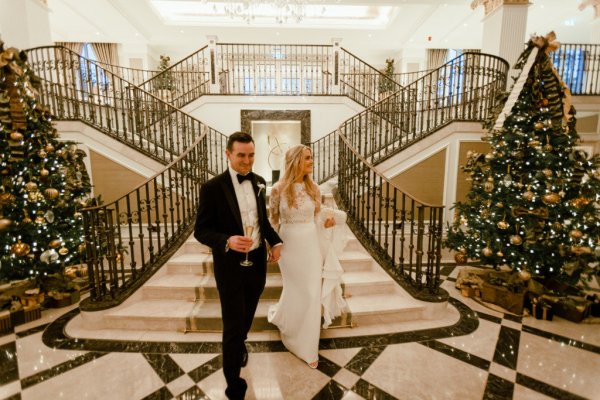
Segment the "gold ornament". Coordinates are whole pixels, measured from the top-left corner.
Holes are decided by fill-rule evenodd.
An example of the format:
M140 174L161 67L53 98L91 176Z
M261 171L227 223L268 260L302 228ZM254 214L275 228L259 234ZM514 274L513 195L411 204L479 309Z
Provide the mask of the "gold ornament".
M68 248L64 247L63 247L58 250L58 252L59 254L64 256L65 255L69 253L69 252Z
M530 278L531 280L531 273L528 271L524 269L523 268L520 272L519 270L519 277L524 281L528 281Z
M82 217L82 213L78 212L75 212L74 214L74 218L77 219L81 219Z
M467 259L467 257L465 253L461 252L457 252L456 254L455 252L454 258L457 264L462 264L466 263Z
M581 208L589 204L590 200L584 197L581 197L573 199L570 202L572 206L576 207L577 208Z
M33 191L37 190L38 185L34 182L30 181L25 185L25 189L28 191Z
M491 257L493 254L493 250L489 247L485 247L482 251L482 255L486 257Z
M81 243L78 247L78 252L81 254L85 253L86 249L86 247L84 243Z
M547 177L551 177L553 175L553 171L550 169L547 168L542 171L545 176Z
M488 162L494 159L495 157L493 153L487 153L485 157L486 161L488 161Z
M12 131L10 135L10 140L18 142L22 141L24 137L21 133L17 131Z
M49 246L53 248L57 248L61 245L61 241L59 239L55 239L51 241L50 240Z
M44 178L48 176L49 175L49 171L46 169L44 168L40 170L40 177Z
M552 228L556 230L561 230L562 228L562 224L560 222L556 221L552 224Z
M530 201L534 198L534 194L528 187L528 190L523 193L523 198L528 201Z
M553 146L549 143L546 143L543 147L544 151L549 152L551 152L553 150Z
M496 207L501 208L505 207L503 206L505 205L501 202L497 202L499 203L496 203Z
M540 141L534 140L528 142L528 146L534 148L540 145L541 144Z
M10 193L0 193L0 205L7 205L12 203L15 199L15 197Z
M535 123L534 126L535 129L540 130L544 128L544 124L541 122L539 121Z
M38 153L37 153L40 158L44 158L48 155L47 154L44 150L39 150Z
M30 251L30 247L27 243L22 243L19 239L18 243L14 244L11 248L12 252L16 255L20 257L26 256L29 252Z
M0 232L1 232L9 228L9 227L12 223L12 220L4 218L3 218L1 219L0 220Z
M508 229L510 225L509 224L508 222L504 221L500 221L497 223L497 227L500 229L505 230L503 229Z
M504 256L503 252L499 251L495 254L499 257L503 257Z
M579 239L583 236L583 232L581 230L577 229L574 229L569 232L569 236L574 239Z
M542 196L542 201L546 204L550 205L557 204L560 202L560 196L556 193L550 192L552 193L548 193Z
M44 224L45 222L45 220L43 216L37 216L35 220L36 223L39 224Z
M512 235L511 234L510 239L511 244L518 246L518 245L522 244L522 238L518 235Z
M59 192L57 189L51 188L49 188L44 191L45 196L50 199L55 199L59 196Z
M49 143L44 147L46 148L44 148L47 153L52 153L55 149L53 145Z
M490 192L494 189L494 185L493 182L487 181L484 185L484 190L489 193Z
M587 246L583 246L573 245L570 249L573 254L579 255L586 254L590 254L592 253L592 249L591 248Z

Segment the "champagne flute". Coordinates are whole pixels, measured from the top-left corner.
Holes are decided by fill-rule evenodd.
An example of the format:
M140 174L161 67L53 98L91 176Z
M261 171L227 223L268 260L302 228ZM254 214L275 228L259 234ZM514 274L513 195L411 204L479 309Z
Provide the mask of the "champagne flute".
M245 260L241 261L239 265L247 267L253 265L253 262L248 259L249 251L247 251L246 254ZM245 228L245 236L249 238L251 238L254 226L250 225L246 225Z

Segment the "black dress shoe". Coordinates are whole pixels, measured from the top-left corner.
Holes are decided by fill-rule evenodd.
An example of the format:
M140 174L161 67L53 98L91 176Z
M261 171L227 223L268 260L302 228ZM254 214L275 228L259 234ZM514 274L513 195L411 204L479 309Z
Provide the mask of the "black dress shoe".
M248 353L246 349L243 350L245 350L242 356L241 367L245 367L247 365L248 361Z

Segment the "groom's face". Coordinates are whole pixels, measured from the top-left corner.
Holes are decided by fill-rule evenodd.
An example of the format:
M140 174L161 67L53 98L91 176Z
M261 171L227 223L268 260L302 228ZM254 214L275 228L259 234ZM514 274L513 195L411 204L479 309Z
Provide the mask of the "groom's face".
M233 170L240 174L244 175L250 172L252 168L254 161L255 150L254 143L244 143L235 141L237 142L233 142L232 151L226 150L226 155Z

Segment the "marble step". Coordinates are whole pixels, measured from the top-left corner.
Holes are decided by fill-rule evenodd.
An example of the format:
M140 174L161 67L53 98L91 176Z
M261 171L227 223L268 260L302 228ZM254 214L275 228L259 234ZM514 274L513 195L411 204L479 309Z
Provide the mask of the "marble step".
M178 274L168 274L153 279L142 287L142 295L144 299L175 299L191 301L202 300L218 300L219 296L214 275L210 274L205 275L187 274L180 273ZM265 287L261 299L270 299L275 300L279 298L282 290L282 279L281 274L275 273L267 274Z
M406 297L399 294L370 294L372 295L356 296L350 297L346 299L351 315L352 326L361 326L379 324L385 324L406 321L410 321L422 319L427 307L422 303L410 297Z
M208 301L192 302L181 300L166 300L142 300L130 305L111 312L105 315L105 327L109 329L168 331L178 331L182 332L197 331L222 331L222 325L220 305L218 301ZM268 308L277 302L275 300L261 300L257 309L251 330L253 331L278 330L275 326L268 322L267 315ZM334 320L330 327L348 326L351 322L351 314L346 314Z
M177 274L168 274L154 278L142 287L142 295L144 299L175 299L193 301L201 299L215 300L219 298L214 275L210 274L201 275L188 273L179 273ZM394 293L396 289L395 283L387 274L376 270L347 272L342 275L342 288L345 297L377 293ZM282 289L282 276L278 273L268 273L265 286L261 299L279 299Z
M167 275L168 274L195 274L200 275L213 274L213 263L212 254L208 253L186 253L173 256L165 265ZM277 263L267 263L267 273L279 273L279 267Z

